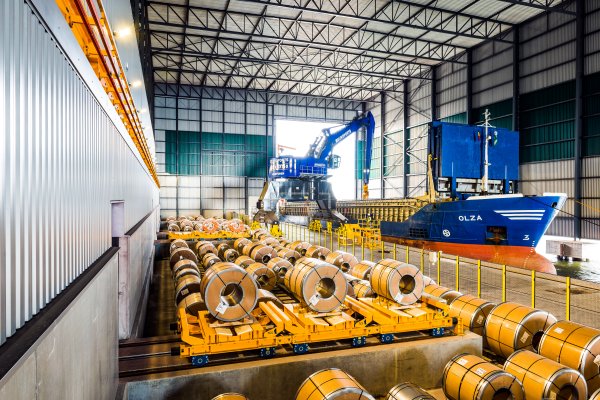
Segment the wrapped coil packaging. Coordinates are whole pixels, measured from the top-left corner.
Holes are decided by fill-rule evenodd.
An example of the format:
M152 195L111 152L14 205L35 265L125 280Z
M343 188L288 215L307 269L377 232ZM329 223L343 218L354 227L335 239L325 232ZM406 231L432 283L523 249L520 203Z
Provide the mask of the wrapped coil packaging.
M183 227L183 231L186 232L192 232L194 229L192 225L187 225Z
M202 259L207 253L211 253L216 255L218 253L217 249L212 242L198 242L196 245L196 252L198 256L199 259Z
M451 400L484 400L505 399L520 400L525 399L525 395L523 391L522 383L517 377L495 365L486 361L478 356L467 354L459 354L451 359L445 366L442 378L442 386L445 396Z
M522 349L533 350L537 351L538 345L545 330L551 325L557 321L554 316L545 311L531 308L517 303L506 302L498 305L491 310L486 320L485 329L485 336L489 349L496 354L505 357L509 356L516 351Z
M277 252L277 257L282 258L288 260L293 266L296 262L296 261L302 257L299 253L293 250L284 248Z
M385 400L435 400L435 397L432 396L419 386L408 382L404 382L406 383L401 383L393 387L388 393Z
M178 309L185 308L186 313L190 315L197 316L200 311L206 310L205 305L200 293L191 293L183 298L177 305Z
M250 265L255 262L253 259L247 256L243 255L240 255L234 262L234 263L245 269L246 268Z
M182 219L184 220L179 221L179 224L183 231L186 227L190 228L190 231L193 227L193 223L190 220L186 219Z
M359 279L364 280L369 280L372 268L374 267L375 263L367 260L362 260L364 261L359 262L352 267L347 273Z
M376 400L373 396L367 392L365 388L349 374L337 368L327 368L314 373L307 378L301 385L296 393L295 400Z
M194 221L193 224L193 229L196 231L201 231L202 229L202 223L199 221Z
M239 254L235 249L231 248L224 251L223 254L222 260L225 261L230 262L234 262L239 256Z
M201 281L200 292L205 300L207 310L218 320L230 322L237 321L247 316L255 307L257 300L259 288L255 280L242 268L232 263L226 262L221 262L214 265L206 271Z
M211 218L203 220L202 223L202 231L209 234L217 232L220 228L220 225L218 221L212 218Z
M215 264L221 262L221 260L216 254L212 253L206 253L202 259L202 264L205 270L209 269L210 268Z
M170 265L172 269L175 264L181 260L190 260L197 264L198 260L194 252L190 249L186 247L179 247L172 252L170 256Z
M167 229L171 232L179 232L181 230L178 224L176 223L169 223Z
M175 239L170 245L170 252L173 252L176 248L183 247L189 248L189 247L186 241L181 239Z
M540 341L538 353L543 356L569 367L577 370L583 375L587 382L588 392L594 392L600 389L600 330L589 327L572 322L566 321L558 321L546 329Z
M292 269L293 265L288 261L278 257L274 257L267 263L267 267L273 270L278 277L278 280L283 280L288 270Z
M328 263L320 260L309 258L303 258L291 269L285 273L284 284L296 297L313 311L318 312L329 312L338 308L343 302L347 293L347 283L343 274L339 268Z
M325 261L327 256L331 251L327 248L322 246L316 245L312 245L306 249L305 257L319 259Z
M470 295L463 295L456 298L450 303L449 314L453 317L461 318L464 326L471 331L483 337L484 335L485 324L487 317L496 304L487 301Z
M577 371L528 350L519 350L508 357L504 365L504 369L521 381L527 399L567 399L574 400L587 398L587 388L585 378Z
M241 220L237 219L235 219L228 221L225 225L227 230L234 233L241 233L245 231L246 230L246 226Z
M189 268L193 268L198 269L197 265L194 261L186 259L181 259L183 260L180 260L173 266L172 271L174 277L180 269Z
M307 242L301 241L298 240L288 244L286 247L300 253L301 256L306 256L306 253L308 249L311 245Z
M201 282L200 278L193 276L185 276L182 280L178 281L175 291L175 301L177 305L187 296L192 293L201 293L200 281Z
M249 239L245 238L239 238L234 241L234 242L233 248L236 249L241 255L243 252L243 248L248 244L252 243Z
M440 298L446 301L447 304L449 304L455 299L463 295L463 294L457 291L450 289L449 288L432 283L424 287L424 292L431 296Z
M278 281L278 277L272 269L261 263L255 262L246 267L246 272L251 275L256 281L260 289L263 289L269 291L274 289Z
M217 396L212 399L213 400L249 400L247 397L241 394L237 393L225 393Z
M256 262L260 262L266 264L272 258L276 257L276 254L271 246L268 246L260 244L254 247L253 247L249 257L253 258Z
M370 284L373 291L379 295L403 305L413 304L419 300L423 291L423 276L418 268L413 265L390 259L382 259L371 269Z
M351 268L358 263L357 258L353 255L349 253L342 251L338 250L330 253L325 257L327 262L336 266L340 268L343 272L347 272Z

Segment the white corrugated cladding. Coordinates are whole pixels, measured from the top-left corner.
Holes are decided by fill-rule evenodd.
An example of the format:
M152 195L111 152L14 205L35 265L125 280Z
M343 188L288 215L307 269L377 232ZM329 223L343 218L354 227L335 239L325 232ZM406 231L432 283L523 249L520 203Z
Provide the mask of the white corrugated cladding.
M404 172L404 134L403 130L404 126L404 120L403 93L394 92L386 94L384 138L384 189L386 198L400 198L404 196L404 180L403 176Z
M586 31L585 54L585 74L591 74L596 72L600 72L600 0L586 0L586 10L585 27Z
M369 198L382 198L381 187L381 137L381 126L382 118L381 120L382 110L380 100L378 98L379 104L371 106L370 110L374 117L376 124L374 133L371 168L369 185Z
M133 145L114 109L107 113L100 102L109 100L103 91L97 98L67 59L58 44L62 42L53 38L27 4L21 1L4 2L0 19L4 32L0 39L0 118L3 127L0 131L0 186L2 190L2 207L0 211L0 344L4 341L59 293L111 246L111 200L124 200L127 231L157 205L157 189L142 163L132 150ZM69 58L85 60L85 56L71 35ZM61 15L63 32L71 33ZM101 91L100 84L94 76L95 88Z
M272 137L274 119L285 119L342 122L350 121L362 107L360 102L273 93L215 88L203 88L192 86L182 86L178 94L175 86L158 84L155 93L155 127L157 158L157 167L161 184L160 202L162 215L189 214L221 215L225 211L248 212L247 208L254 208L264 182L262 178L228 175L225 170L219 175L181 175L167 173L166 164L166 131L179 131L202 132L262 136L264 140L264 145L260 144L261 149L267 149L267 134ZM238 155L232 155L232 163L244 162L241 154L246 150L240 146ZM215 163L223 161L214 159Z
M512 97L513 61L513 51L514 46L510 43L495 41L491 41L473 49L472 56L472 96L473 107L476 108L484 106L508 99ZM513 40L512 33L506 36L506 40Z
M406 164L408 168L407 174L408 178L408 197L414 197L425 194L426 190L426 183L428 148L428 123L432 120L431 107L431 82L427 80L410 80L408 86L408 118L409 140L406 151L408 158Z
M462 113L466 112L467 105L466 98L466 93L467 87L466 83L467 75L467 69L466 64L448 62L442 64L437 68L436 79L436 97L437 110L436 114L438 118L442 119ZM459 58L459 61L466 62L467 57L464 55Z
M575 16L561 13L552 13L536 19L521 26L519 31L520 37L520 93L522 94L549 87L566 81L575 79ZM575 10L575 2L569 8L570 12Z

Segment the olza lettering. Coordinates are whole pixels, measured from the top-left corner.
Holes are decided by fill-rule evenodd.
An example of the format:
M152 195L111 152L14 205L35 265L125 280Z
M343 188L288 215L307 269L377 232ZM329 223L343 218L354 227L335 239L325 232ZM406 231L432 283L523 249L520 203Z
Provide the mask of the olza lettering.
M482 221L482 219L480 215L460 215L462 216L458 216L458 220L462 222L478 221Z

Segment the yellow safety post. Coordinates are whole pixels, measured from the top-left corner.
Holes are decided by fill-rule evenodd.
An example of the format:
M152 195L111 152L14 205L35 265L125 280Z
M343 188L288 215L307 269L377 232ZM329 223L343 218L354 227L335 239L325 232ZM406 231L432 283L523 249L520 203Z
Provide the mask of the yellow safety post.
M477 297L481 298L481 260L477 260Z
M420 255L420 269L423 274L424 270L424 250L422 247ZM408 250L408 245L407 247L407 252Z
M441 285L441 253L439 250L437 253L437 281L438 285Z
M460 260L459 256L456 256L455 269L455 283L456 291L459 291L459 282L460 284L459 274L460 264Z
M371 246L373 245L369 246L370 260L372 263L373 261L373 246Z
M340 246L340 236L338 231L337 236L337 245L338 249L342 248Z
M408 263L409 263L409 259L410 253L409 247L407 244L405 251L405 262Z
M318 245L321 246L322 239L321 236L321 227L320 227L318 232L319 236Z
M536 286L535 282L536 278L536 272L537 271L533 270L531 272L531 307L534 308L535 308L535 290Z
M395 242L393 245L393 259L396 260L397 260L397 245Z
M566 277L566 312L565 319L570 322L570 310L571 290L571 279L570 277Z
M382 261L384 259L385 247L385 243L382 239L381 244L381 257Z
M330 240L331 250L334 251L335 251L334 247L333 238L333 230L330 230Z
M364 260L365 258L365 254L364 241L361 241L361 260Z
M502 302L505 302L506 300L506 265L502 265Z

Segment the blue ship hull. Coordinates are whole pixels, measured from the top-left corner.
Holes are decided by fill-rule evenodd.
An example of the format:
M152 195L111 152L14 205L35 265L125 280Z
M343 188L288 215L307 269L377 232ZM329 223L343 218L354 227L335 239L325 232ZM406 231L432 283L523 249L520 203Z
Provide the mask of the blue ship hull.
M535 253L535 247L566 200L566 194L550 194L541 196L508 195L474 196L464 200L432 203L422 208L404 222L381 222L381 235L384 240L421 247L431 250L442 251L466 257L474 258L547 272L556 272L549 261Z

